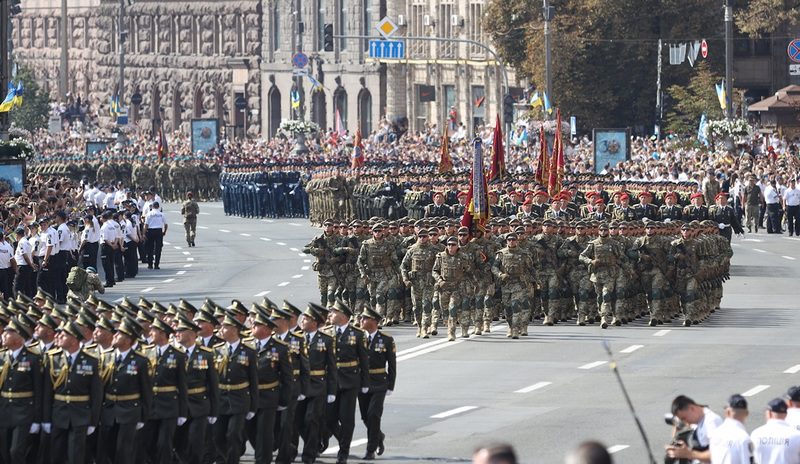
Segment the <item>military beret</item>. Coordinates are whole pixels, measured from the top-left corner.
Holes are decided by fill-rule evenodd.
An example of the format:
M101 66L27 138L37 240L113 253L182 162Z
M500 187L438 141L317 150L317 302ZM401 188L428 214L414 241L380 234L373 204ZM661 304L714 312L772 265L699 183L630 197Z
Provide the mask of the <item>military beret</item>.
M703 199L703 194L698 192L699 193L695 193L690 196L690 199L693 200L697 198Z
M448 238L446 242L447 245L458 245L458 240L456 237L452 236Z
M383 231L384 230L384 226L381 224L376 224L372 227L372 231L375 232Z
M512 232L513 233L508 233L505 238L507 240L505 241L512 240L517 240L518 238L517 234Z

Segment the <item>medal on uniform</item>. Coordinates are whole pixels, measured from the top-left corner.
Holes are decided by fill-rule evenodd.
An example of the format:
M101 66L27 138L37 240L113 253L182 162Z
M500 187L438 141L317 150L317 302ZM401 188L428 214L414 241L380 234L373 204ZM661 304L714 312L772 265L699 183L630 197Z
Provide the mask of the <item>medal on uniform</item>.
M350 335L348 339L348 345L355 345L356 343L356 336L354 335Z
M131 375L137 375L138 373L138 368L136 364L134 363L130 363L129 365L128 363L126 370L126 374Z
M324 343L322 341L318 341L317 344L317 350L321 352L326 351L326 347Z

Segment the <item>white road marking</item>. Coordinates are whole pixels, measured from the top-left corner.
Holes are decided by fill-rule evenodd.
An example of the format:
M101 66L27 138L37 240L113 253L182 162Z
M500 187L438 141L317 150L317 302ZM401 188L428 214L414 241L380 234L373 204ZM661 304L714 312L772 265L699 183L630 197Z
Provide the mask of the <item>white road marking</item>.
M251 234L245 233L240 233L240 236L247 237L251 237Z
M397 357L401 357L407 354L422 350L429 347L444 344L442 343L447 343L447 339L441 339L429 342L410 348L397 352L396 355Z
M163 245L171 245L171 243L166 241L163 241Z
M784 256L786 255L782 256L782 258L789 260L793 260L792 261L796 259L796 258L789 256Z
M303 274L296 274L298 275L293 275L292 277L293 279L297 279L303 277Z
M291 222L288 224L293 226L300 227L303 225L297 223Z
M209 213L205 212L201 212L198 214L203 215L212 215Z
M143 288L142 293L148 293L152 291L153 289L154 291L154 287L148 287L144 289Z
M614 445L606 449L609 454L613 454L626 449L630 447L629 445Z
M188 261L194 261L194 258L190 257L185 259Z
M190 255L190 252L186 251L183 251L182 254L186 255Z
M177 250L181 250L183 248L179 246L177 246L173 247Z
M764 241L763 239L758 239L744 238L740 240L742 241L755 242L756 242L760 243Z
M256 297L262 297L272 292L268 290L257 293L257 294L253 295Z
M207 229L209 228L205 226L197 226L197 228L206 230Z
M270 223L274 223L274 220L268 219L263 219L260 221Z
M113 301L116 303L121 303L124 299L124 297L121 297L115 300Z
M800 364L796 365L795 365L785 370L784 373L789 374L795 374L799 372L800 372Z
M620 353L632 353L637 350L644 347L644 345L632 345L627 348L623 350L620 351Z
M767 253L767 251L760 249L756 248L753 248L753 251L761 253Z
M187 268L193 267L192 266L192 264L186 264L182 267Z
M301 270L306 271L308 271L310 268L310 266L303 266L302 265Z
M466 412L477 409L477 406L464 406L439 413L429 417L436 419L441 419L449 417Z
M552 384L551 382L539 382L537 383L523 388L515 391L514 393L528 393L545 387Z
M609 361L594 361L596 362L589 363L578 367L578 369L587 370L595 368L605 364Z
M446 339L442 340L445 344L441 344L434 346L430 346L426 348L401 356L397 356L397 362L406 361L404 360L412 359L419 356L430 353L440 350L444 348L451 347L463 342L465 339L459 339L453 342L447 343Z
M260 240L267 241L271 241L271 239L269 238L264 237L260 237Z
M671 332L671 329L663 329L654 333L653 336L662 337Z
M223 229L219 229L219 231L225 233L229 233L230 231L231 230Z
M749 397L757 395L757 394L762 392L770 387L770 385L758 385L746 391L741 394L741 395L745 397Z
M289 285L290 282L288 282L284 281L286 282L282 282L277 285L277 286L281 287L285 287L285 286Z
M313 261L310 259L304 259L303 262L306 263L310 263Z
M178 222L173 222L173 225L182 225L182 223Z
M306 255L305 253L298 253L298 256L303 257L307 256Z
M165 280L161 282L165 283L170 283L176 280L174 278L170 278Z
M286 243L282 242L277 242L275 243L281 246L286 246Z
M182 275L186 274L187 271L183 270L181 271L179 271L175 274L178 275Z
M361 438L363 439L352 440L351 445L350 443L351 448L358 446L365 445L368 441L369 440ZM339 450L339 449L340 448L337 446L326 449L327 450L321 454L325 455L332 455L337 454Z
M297 252L301 251L300 250L296 248L290 248L290 251Z

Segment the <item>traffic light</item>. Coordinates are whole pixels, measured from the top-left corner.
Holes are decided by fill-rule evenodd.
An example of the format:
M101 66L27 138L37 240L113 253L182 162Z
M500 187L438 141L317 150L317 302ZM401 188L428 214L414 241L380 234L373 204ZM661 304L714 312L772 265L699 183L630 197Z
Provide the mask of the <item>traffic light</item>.
M323 50L329 52L334 50L333 28L333 24L325 24L323 31Z
M512 124L514 115L514 104L515 102L513 96L510 94L506 94L503 99L503 111L504 121L508 124Z

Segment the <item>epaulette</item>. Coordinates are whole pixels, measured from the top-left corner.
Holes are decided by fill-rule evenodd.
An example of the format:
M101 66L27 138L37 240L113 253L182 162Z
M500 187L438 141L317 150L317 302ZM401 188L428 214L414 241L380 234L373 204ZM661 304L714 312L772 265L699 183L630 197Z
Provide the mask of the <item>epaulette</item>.
M199 344L198 348L203 351L210 352L208 353L212 353L215 351L211 348L206 346L200 345Z
M148 357L146 353L144 351L140 350L134 350L134 353L146 358Z
M103 349L101 351L102 354L106 354L110 353L114 351L114 349L112 346L111 348Z
M171 346L177 351L185 354L186 352L186 348L179 344L172 344Z
M36 355L41 355L41 352L39 347L37 346L28 346L27 349L30 352Z
M319 331L320 335L324 337L328 337L328 338L332 339L334 338L330 335L324 332Z
M99 359L99 356L96 354L92 352L85 349L87 347L84 347L81 351L88 356L94 359Z
M140 350L147 350L152 349L156 346L152 344L143 343L139 343L138 347L139 347Z
M91 342L86 344L81 348L88 348L93 349L91 348L96 348L97 346L96 342Z
M58 347L54 348L52 348L45 353L52 356L53 355L60 354L58 353L62 352L62 348Z
M295 336L298 337L304 338L304 334L305 335L302 331L293 331L295 332L290 331L289 333L290 333Z
M388 337L393 339L393 337L387 333L383 331L379 330L375 333L380 335Z
M223 348L225 344L224 340L223 342L221 342L213 346L215 347L212 348Z
M248 337L241 340L242 344L243 344L249 348L255 350L256 346L255 338L253 337Z
M272 340L276 342L276 343L280 345L287 346L288 348L288 343L287 343L279 338L277 337L272 337Z

